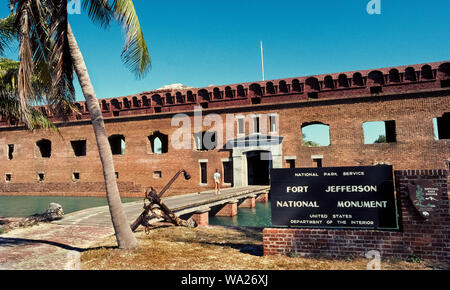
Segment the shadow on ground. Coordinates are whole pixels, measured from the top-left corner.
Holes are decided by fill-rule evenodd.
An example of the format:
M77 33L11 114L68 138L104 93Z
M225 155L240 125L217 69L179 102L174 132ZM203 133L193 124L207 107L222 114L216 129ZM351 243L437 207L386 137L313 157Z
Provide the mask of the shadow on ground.
M28 239L20 238L8 238L0 237L0 247L9 247L29 245L36 244L45 244L61 248L67 250L72 251L76 251L81 253L86 251L99 249L103 248L110 249L114 249L118 247L111 247L113 246L105 247L83 248L75 247L65 244L57 242L45 240Z

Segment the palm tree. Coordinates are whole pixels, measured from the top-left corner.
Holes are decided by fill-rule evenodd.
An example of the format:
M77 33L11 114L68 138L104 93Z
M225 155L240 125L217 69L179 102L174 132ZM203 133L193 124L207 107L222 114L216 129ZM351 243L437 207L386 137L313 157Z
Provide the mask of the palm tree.
M122 207L116 179L112 154L108 139L100 106L90 79L84 59L68 21L67 8L67 0L10 0L11 11L16 13L16 27L20 27L19 34L19 51L20 63L18 75L18 98L19 102L33 97L33 89L31 83L33 73L37 75L39 79L44 79L50 76L52 84L48 92L48 100L56 107L74 99L73 78L73 72L75 71L90 114L96 139L105 181L107 199L118 245L122 249L130 249L138 246L137 241L131 230ZM150 67L150 59L147 47L132 0L83 0L82 5L92 20L103 27L107 27L113 19L122 25L126 34L126 40L122 55L122 60L138 77L142 77Z

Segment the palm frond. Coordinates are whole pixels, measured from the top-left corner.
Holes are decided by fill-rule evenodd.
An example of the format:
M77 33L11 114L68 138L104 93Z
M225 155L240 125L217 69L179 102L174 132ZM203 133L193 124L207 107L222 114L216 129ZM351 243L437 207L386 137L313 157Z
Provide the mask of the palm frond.
M73 84L73 77L74 67L72 58L70 54L70 50L68 40L68 34L67 5L66 1L54 1L54 7L51 20L52 25L50 29L50 33L54 42L49 62L51 67L52 77L52 85L46 100L54 110L58 117L67 117L67 111L73 107L67 104L69 104L75 100L75 90Z
M25 118L22 113L19 103L15 97L14 92L8 92L4 90L0 90L0 114L4 117L8 119L12 119L17 120L23 123L25 119L28 119L30 124L29 129L37 129L35 128L57 131L55 132L59 132L56 126L41 112L32 107L29 107L30 115Z
M82 8L89 13L88 14L88 15L91 20L95 23L99 24L100 26L105 27L109 26L110 22L113 17L112 9L111 8L108 2L108 0L83 0L82 3Z
M17 28L14 24L16 20L16 14L12 14L6 18L0 19L0 55L4 54L4 50L9 47L9 43L17 36Z
M31 10L31 0L18 1L17 12L16 26L20 27L19 32L19 38L20 42L19 51L20 64L17 78L18 80L18 85L17 100L19 104L19 109L27 127L31 126L30 120L27 118L30 116L29 111L29 107L27 101L30 98L34 95L33 91L32 82L33 68L34 64L33 59L33 55L31 50L32 42L30 38L31 26L30 22Z
M122 26L126 35L125 43L122 54L122 59L125 65L139 78L143 77L151 67L151 61L148 49L140 23L132 0L114 0L112 5L115 18Z

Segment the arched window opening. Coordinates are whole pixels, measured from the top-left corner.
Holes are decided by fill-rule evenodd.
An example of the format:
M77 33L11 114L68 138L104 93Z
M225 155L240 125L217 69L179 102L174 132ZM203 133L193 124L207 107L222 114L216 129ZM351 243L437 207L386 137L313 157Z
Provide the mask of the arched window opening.
M450 87L450 63L443 63L445 64L441 64L438 69L439 74L439 78L441 81L441 87L444 88Z
M176 92L176 102L179 103L185 103L185 99L183 95L182 96L181 92Z
M213 91L213 95L214 99L222 99L222 94L219 88L214 88Z
M155 104L159 106L163 106L163 101L162 97L158 94L156 94L152 96L152 102Z
M343 74L340 74L338 77L338 86L341 87L349 87L349 83L348 80L347 75Z
M164 134L159 131L155 131L152 135L148 136L149 145L150 153L159 154L163 154L168 153L168 149L169 145L168 135Z
M137 97L133 97L132 99L133 107L136 107L137 108L141 106L141 104Z
M357 86L364 86L364 80L361 73L358 72L353 74L353 84Z
M237 88L237 93L238 97L246 97L246 93L244 87L242 85L238 85Z
M38 149L39 156L43 158L50 158L52 153L52 142L49 140L46 139L42 139L36 142L36 145Z
M275 89L273 83L274 82L267 82L266 85L266 92L269 94L275 94Z
M416 73L414 68L413 67L409 67L405 69L405 80L412 81L417 81Z
M302 138L302 145L308 147L315 147L330 146L331 142L330 141L330 129L329 125L319 122L308 122L302 124L301 128Z
M389 71L389 82L392 83L396 83L400 82L400 77L399 72L398 70L394 68Z
M429 80L434 79L434 78L431 66L429 65L424 65L421 69L421 79L424 79Z
M187 91L187 102L195 102L195 96L194 96L192 91Z
M112 101L111 99L111 104L115 110L120 110L121 108L121 104L117 99L113 99Z
M148 107L150 106L150 101L147 96L143 96L142 98L142 102L143 106Z
M262 96L262 90L260 85L255 83L256 84L251 84L249 88L254 94L258 96Z
M209 92L205 89L202 89L198 91L198 95L201 97L202 101L208 101L210 100L210 96Z
M384 85L385 84L384 77L383 73L380 71L373 71L368 74L369 79L371 79L372 80L374 84L380 85Z
M306 79L305 83L311 90L320 91L320 85L318 79L314 77L309 77L311 78Z
M106 104L108 103L104 100L101 101L102 106L102 110L105 111L109 111L109 104Z
M225 98L232 98L234 97L233 92L230 86L226 86L228 87L225 87Z
M124 108L129 109L131 106L131 104L129 100L127 99L129 98L123 98L123 100Z
M328 75L324 79L324 84L325 88L332 89L334 89L335 88L334 81L332 77Z
M286 81L282 80L279 83L279 91L282 93L288 93L289 91L289 89L287 85Z
M301 85L298 79L294 79L293 81L292 79L292 90L297 92L301 92L302 90Z
M174 104L174 97L170 94L172 93L166 93L166 104Z

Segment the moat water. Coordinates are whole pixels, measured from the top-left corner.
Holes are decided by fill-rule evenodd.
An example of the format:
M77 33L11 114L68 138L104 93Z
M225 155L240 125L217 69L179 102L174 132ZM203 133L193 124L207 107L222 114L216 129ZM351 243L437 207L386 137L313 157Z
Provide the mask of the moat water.
M0 196L0 216L7 217L26 217L31 215L45 212L50 202L54 202L60 204L63 208L65 214L71 213L85 209L107 205L107 200L103 197L74 197L42 196ZM141 200L143 198L122 198L123 203Z
M31 215L45 212L49 203L54 202L60 204L63 208L65 214L67 214L85 209L107 205L107 198L97 197L69 197L47 196L0 196L0 216L5 217L26 217ZM238 208L238 215L234 217L210 217L209 221L211 225L237 226L250 227L271 227L271 210L270 203L256 203L255 208L251 209L243 208ZM138 201L143 200L140 198L122 198L123 203Z
M238 208L238 212L237 216L233 217L209 217L209 223L212 225L237 226L248 227L272 227L271 218L271 209L270 202L266 203L257 203L255 204L255 208L251 209L243 208Z

